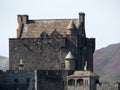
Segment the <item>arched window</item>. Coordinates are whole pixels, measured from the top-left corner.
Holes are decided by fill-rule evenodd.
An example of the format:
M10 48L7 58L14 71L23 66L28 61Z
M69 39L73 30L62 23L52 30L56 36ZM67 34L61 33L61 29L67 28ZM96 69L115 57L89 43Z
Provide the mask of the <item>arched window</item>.
M83 79L78 79L77 82L78 87L79 86L83 86Z
M70 86L74 86L75 84L75 80L74 79L70 79L69 81L68 79L68 85Z

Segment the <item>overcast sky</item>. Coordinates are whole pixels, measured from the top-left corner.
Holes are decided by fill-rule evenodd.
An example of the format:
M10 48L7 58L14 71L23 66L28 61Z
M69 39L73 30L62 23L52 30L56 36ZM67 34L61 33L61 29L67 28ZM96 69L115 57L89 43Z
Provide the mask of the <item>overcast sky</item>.
M38 19L57 18L78 18L78 13L82 11L83 12L86 14L86 22L85 20L86 26L86 33L87 37L92 37L96 38L96 49L101 49L99 48L105 47L111 44L118 43L120 43L120 0L0 0L0 56L9 56L9 38L16 38L16 30L18 26L17 23L17 14L25 14L29 15L29 18L32 19Z

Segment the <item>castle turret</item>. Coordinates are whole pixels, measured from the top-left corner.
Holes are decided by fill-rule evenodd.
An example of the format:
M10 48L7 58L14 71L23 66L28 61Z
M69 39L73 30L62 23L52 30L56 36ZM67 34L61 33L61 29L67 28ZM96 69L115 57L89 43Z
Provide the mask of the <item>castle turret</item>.
M73 30L76 30L76 27L73 21L70 21L70 22L66 29L67 29L66 35L70 35L71 37L72 33L73 35L75 31Z
M75 46L77 46L77 40L78 42L77 38L78 39L77 35L78 37L78 32L76 31L78 31L76 27L74 22L72 21L71 20L66 29L67 30L66 35L67 39L71 42L74 43Z
M70 51L65 58L65 70L75 70L75 58Z

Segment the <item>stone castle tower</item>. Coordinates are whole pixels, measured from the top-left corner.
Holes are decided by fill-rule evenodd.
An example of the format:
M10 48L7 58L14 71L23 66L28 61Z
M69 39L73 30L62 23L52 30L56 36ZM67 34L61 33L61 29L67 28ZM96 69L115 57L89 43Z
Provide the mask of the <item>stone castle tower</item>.
M20 65L19 66L21 59L23 64L24 62L24 69L27 70L83 70L84 68L85 62L87 62L87 69L91 71L93 71L93 55L95 48L95 39L93 38L88 38L86 37L85 28L85 14L83 13L79 13L79 19L47 19L33 20L29 20L29 19L28 15L18 15L18 21L17 38L10 38L9 43L9 48L10 46L9 53L10 51L9 56L10 62L9 67L10 65L10 70L18 70Z
M34 89L28 89L31 90L83 90L96 90L96 82L98 82L99 77L95 74L93 72L93 55L95 48L95 38L88 38L86 37L85 28L85 14L81 12L78 19L47 19L33 20L29 20L29 19L28 15L18 15L18 23L17 34L17 38L10 38L9 41L9 67L11 71L9 71L8 76L12 76L11 74L15 75L14 74L10 72L12 71L13 72L17 70L19 74L15 74L17 78L20 75L25 74L23 75L27 77L27 83L29 78L29 88L34 86ZM22 86L17 82L18 87L17 85L16 89L20 89ZM28 76L27 72L31 72L33 74ZM21 77L17 81L22 80ZM26 83L24 83L24 86L26 86ZM15 85L16 87L16 83L15 81ZM16 78L14 78L15 80L16 81Z
M120 83L107 84L103 84L99 82L99 76L98 76L94 73L93 72L93 55L95 48L95 38L88 38L86 37L85 28L85 14L83 13L79 13L79 18L77 19L47 19L33 20L29 20L29 19L28 15L18 15L18 19L17 38L10 38L9 41L9 69L11 69L4 72L0 70L0 90L120 90Z

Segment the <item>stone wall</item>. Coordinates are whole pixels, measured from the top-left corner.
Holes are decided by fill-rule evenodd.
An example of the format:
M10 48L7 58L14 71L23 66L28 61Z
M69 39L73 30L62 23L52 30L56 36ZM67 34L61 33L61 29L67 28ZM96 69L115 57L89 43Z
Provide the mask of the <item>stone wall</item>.
M7 84L8 84L5 72L4 73L1 69L0 72L0 90L9 90L9 88Z
M20 61L21 58L24 64L25 70L60 70L64 70L64 67L62 67L65 62L64 63L65 58L69 51L73 52L72 53L76 58L76 67L74 67L78 70L83 70L84 64L85 66L85 61L89 62L88 63L88 69L92 71L93 69L93 61L94 43L94 39L92 40L87 38L83 38L86 40L84 42L78 39L77 37L73 39L62 37L49 37L45 38L24 38L10 39L9 42L9 48L10 46L9 53L9 59L10 61L9 66L10 70L18 70ZM77 44L79 44L78 42L82 42L80 44L84 44L80 46ZM73 42L76 41L76 43Z
M73 71L69 71L57 70L48 70L50 71L45 70L41 71L43 70L38 70L37 74L38 76L38 90L66 90L66 76L73 73Z
M66 39L64 38L59 39L51 38L53 39L49 38L45 39L38 38L34 39L35 38L31 39L25 39L21 38L23 39L10 39L9 45L10 49L9 48L10 52L9 50L10 54L9 56L10 64L9 62L10 66L10 70L18 70L19 65L20 61L21 58L24 64L25 69L28 70L36 70L34 69L41 70L57 70L62 69L61 64L64 63L64 58L68 51L65 48L66 43L65 42ZM64 67L63 68L64 70Z
M15 71L11 70L7 70L5 74L6 74L7 82L9 84L5 84L10 88L5 90L34 90L34 71L22 71L24 70L20 71L17 71L13 70Z

